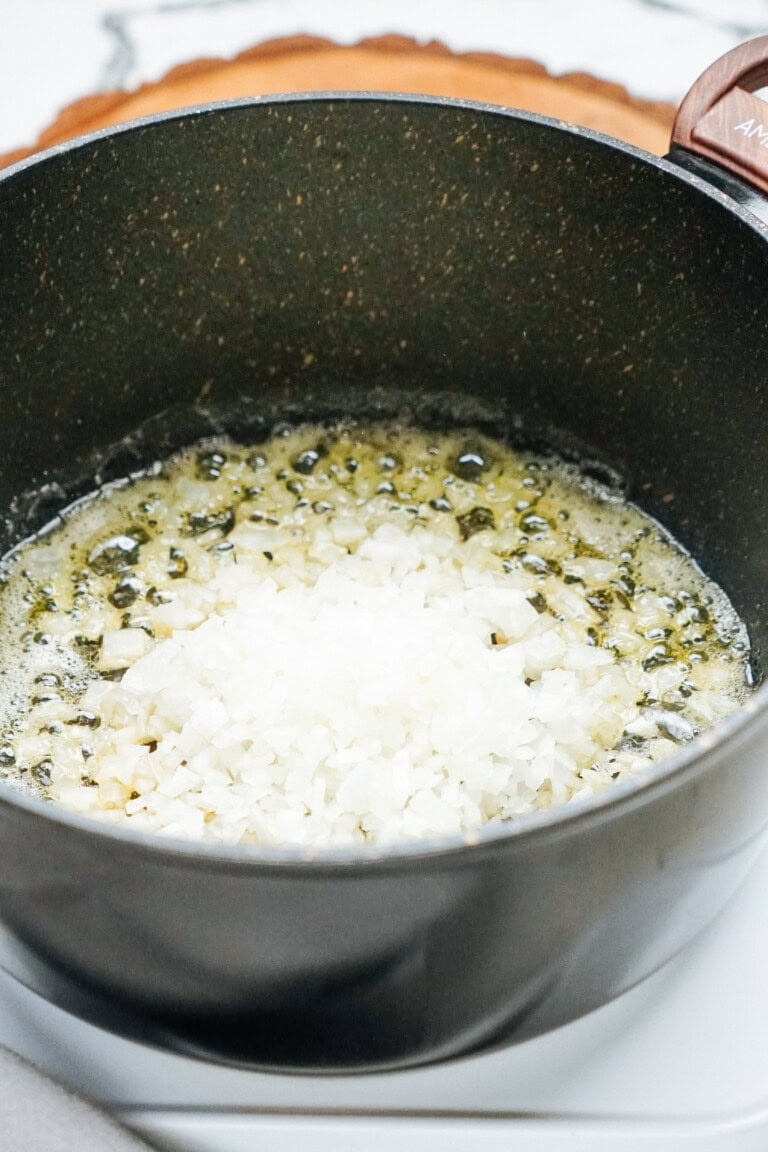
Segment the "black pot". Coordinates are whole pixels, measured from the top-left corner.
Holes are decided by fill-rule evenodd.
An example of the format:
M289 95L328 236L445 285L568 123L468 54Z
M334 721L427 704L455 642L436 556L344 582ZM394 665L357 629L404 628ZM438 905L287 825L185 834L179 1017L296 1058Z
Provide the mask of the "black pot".
M275 418L412 409L423 421L467 420L531 443L547 441L621 471L632 498L667 525L729 593L749 627L758 672L768 646L768 388L768 245L764 226L733 198L750 196L747 186L685 150L676 157L728 189L725 195L671 161L535 116L446 101L341 96L237 103L154 119L67 146L9 172L0 183L0 371L5 448L0 460L1 546L9 546L94 482L121 474L215 427L257 437ZM26 985L82 1017L158 1045L237 1064L323 1071L408 1066L524 1039L601 1005L657 968L707 923L733 892L757 852L768 817L768 690L760 688L741 711L649 774L573 810L557 809L483 832L475 846L449 840L383 851L260 852L189 845L110 828L0 787L0 963Z

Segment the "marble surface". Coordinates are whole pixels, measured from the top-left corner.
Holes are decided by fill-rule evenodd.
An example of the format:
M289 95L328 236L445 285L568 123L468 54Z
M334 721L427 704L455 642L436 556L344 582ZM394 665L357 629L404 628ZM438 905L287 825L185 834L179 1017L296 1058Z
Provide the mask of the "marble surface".
M265 0L23 0L0 0L0 152L31 143L62 107L86 94L118 88L131 88L160 77L173 65L200 57L229 57L262 40L303 32L328 36L343 44L390 31L424 40L439 39L455 50L489 50L537 59L555 74L583 70L622 83L636 95L677 102L706 65L741 41L768 31L768 0L471 0Z

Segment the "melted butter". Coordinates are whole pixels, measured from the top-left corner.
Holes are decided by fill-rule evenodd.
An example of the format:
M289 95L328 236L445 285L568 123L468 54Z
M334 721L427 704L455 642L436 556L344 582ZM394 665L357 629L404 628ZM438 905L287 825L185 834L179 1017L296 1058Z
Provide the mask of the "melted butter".
M155 638L154 608L173 601L185 580L203 583L219 564L237 563L237 529L250 522L272 530L268 561L276 550L298 544L314 523L363 516L369 530L388 520L426 524L462 539L470 562L504 570L511 584L524 589L536 609L580 627L587 642L610 650L620 662L637 664L645 720L624 734L613 755L595 769L616 777L642 757L655 761L738 706L751 685L747 633L727 598L660 526L616 494L558 460L519 453L471 432L427 433L407 427L342 424L333 428L282 428L265 444L249 446L222 439L197 445L155 466L145 476L105 488L63 513L57 523L6 558L2 599L3 671L0 687L0 774L45 795L53 763L61 763L87 787L91 746L101 719L77 708L88 681L121 672L100 667L101 638L118 629L138 629Z

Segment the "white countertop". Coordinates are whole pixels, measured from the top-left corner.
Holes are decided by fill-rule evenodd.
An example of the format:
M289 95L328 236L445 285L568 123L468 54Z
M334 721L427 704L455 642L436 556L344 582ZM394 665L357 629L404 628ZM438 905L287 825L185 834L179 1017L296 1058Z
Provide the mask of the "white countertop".
M396 32L424 41L437 38L455 50L488 50L536 59L555 74L581 70L624 84L636 95L676 102L706 66L739 42L768 31L768 0L471 0L280 0L0 0L0 152L32 143L62 107L83 96L158 79L175 64L201 57L229 57L263 40L304 32L352 43L364 37Z

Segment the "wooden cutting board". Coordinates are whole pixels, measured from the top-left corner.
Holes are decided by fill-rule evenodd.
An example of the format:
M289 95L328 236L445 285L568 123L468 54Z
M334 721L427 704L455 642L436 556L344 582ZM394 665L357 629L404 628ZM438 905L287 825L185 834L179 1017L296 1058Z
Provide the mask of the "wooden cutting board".
M666 153L675 110L674 106L634 99L621 87L581 73L552 77L542 66L528 60L507 58L489 53L454 54L438 43L423 44L392 34L347 47L314 37L300 36L267 42L244 52L232 60L200 60L174 68L159 83L147 84L132 92L119 91L87 97L65 108L34 145L0 156L0 167L77 136L147 115L210 101L298 91L385 91L456 97L529 110L612 135L656 154Z

